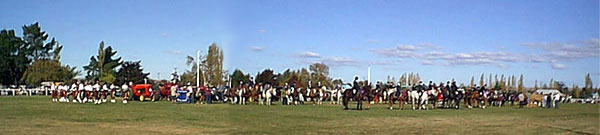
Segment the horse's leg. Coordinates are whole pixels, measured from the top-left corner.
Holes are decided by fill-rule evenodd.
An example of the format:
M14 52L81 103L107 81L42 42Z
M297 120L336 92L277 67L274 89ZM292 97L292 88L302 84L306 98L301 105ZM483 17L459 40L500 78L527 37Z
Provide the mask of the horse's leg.
M390 110L393 110L393 102L394 104L393 100L388 100L388 108L389 106Z
M345 96L344 97L342 103L344 107L344 110L347 110L348 108L348 100L349 100L347 95Z

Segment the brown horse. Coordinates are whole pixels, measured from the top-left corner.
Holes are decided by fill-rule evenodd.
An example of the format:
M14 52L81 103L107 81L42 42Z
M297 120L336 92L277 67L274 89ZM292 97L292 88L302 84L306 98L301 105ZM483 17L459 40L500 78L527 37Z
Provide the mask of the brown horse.
M343 94L344 97L343 100L344 109L347 110L348 108L349 100L352 99L357 102L357 105L356 110L362 110L363 108L363 101L367 96L368 95L367 92L370 92L371 88L369 85L367 85L358 90L354 91L354 89L346 89ZM368 98L367 99L368 101Z
M528 107L532 108L537 106L539 106L535 104L539 104L543 103L544 95L539 94L535 93L534 94L533 93L529 99Z
M468 108L473 108L473 107L476 102L478 107L479 105L480 96L479 93L477 91L468 91L465 98L465 102L467 103Z
M388 103L390 110L393 110L393 105L395 101L399 101L399 109L402 110L404 109L404 106L406 102L408 95L408 91L406 90L401 91L396 91L394 90L389 96L388 94L387 100L388 98ZM400 92L399 96L395 96L397 95L397 92Z

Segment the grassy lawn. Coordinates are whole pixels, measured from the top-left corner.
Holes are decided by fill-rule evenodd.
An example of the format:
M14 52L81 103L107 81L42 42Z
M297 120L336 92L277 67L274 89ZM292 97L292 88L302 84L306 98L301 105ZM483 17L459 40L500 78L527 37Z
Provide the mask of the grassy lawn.
M173 104L166 102L131 102L127 104L104 104L100 105L64 103L52 103L49 97L0 97L0 134L143 134L458 134L538 134L542 135L551 134L600 134L600 105L561 104L561 109L519 109L510 106L501 108L491 107L486 109L436 110L417 111L409 110L389 110L383 105L376 105L370 110L357 111L353 110L342 110L342 106L332 105L315 106L311 105L295 106L268 106L248 105L244 106L224 104L203 105L197 104Z

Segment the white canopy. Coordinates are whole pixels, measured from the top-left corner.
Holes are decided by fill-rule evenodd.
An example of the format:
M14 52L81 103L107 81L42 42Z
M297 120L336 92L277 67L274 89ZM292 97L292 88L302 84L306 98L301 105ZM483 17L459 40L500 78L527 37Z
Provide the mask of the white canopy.
M561 95L562 96L564 96L564 94L562 94L559 90L553 89L539 89L535 91L535 93L544 94L557 94L557 93Z

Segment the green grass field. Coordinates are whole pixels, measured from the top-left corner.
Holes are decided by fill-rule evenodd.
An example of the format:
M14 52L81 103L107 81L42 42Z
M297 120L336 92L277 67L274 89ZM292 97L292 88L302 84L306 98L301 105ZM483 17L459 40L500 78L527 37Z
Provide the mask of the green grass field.
M560 110L535 108L531 109L519 109L510 106L501 108L493 107L485 109L437 110L389 110L383 105L375 105L372 109L360 111L350 110L342 110L341 106L328 104L321 106L306 105L300 106L285 106L277 105L273 106L214 104L210 105L192 104L173 104L166 102L131 102L127 104L104 104L100 105L64 103L52 103L49 97L0 97L0 134L102 134L106 135L119 134L495 134L538 134L542 135L551 134L600 134L600 105L562 104Z

